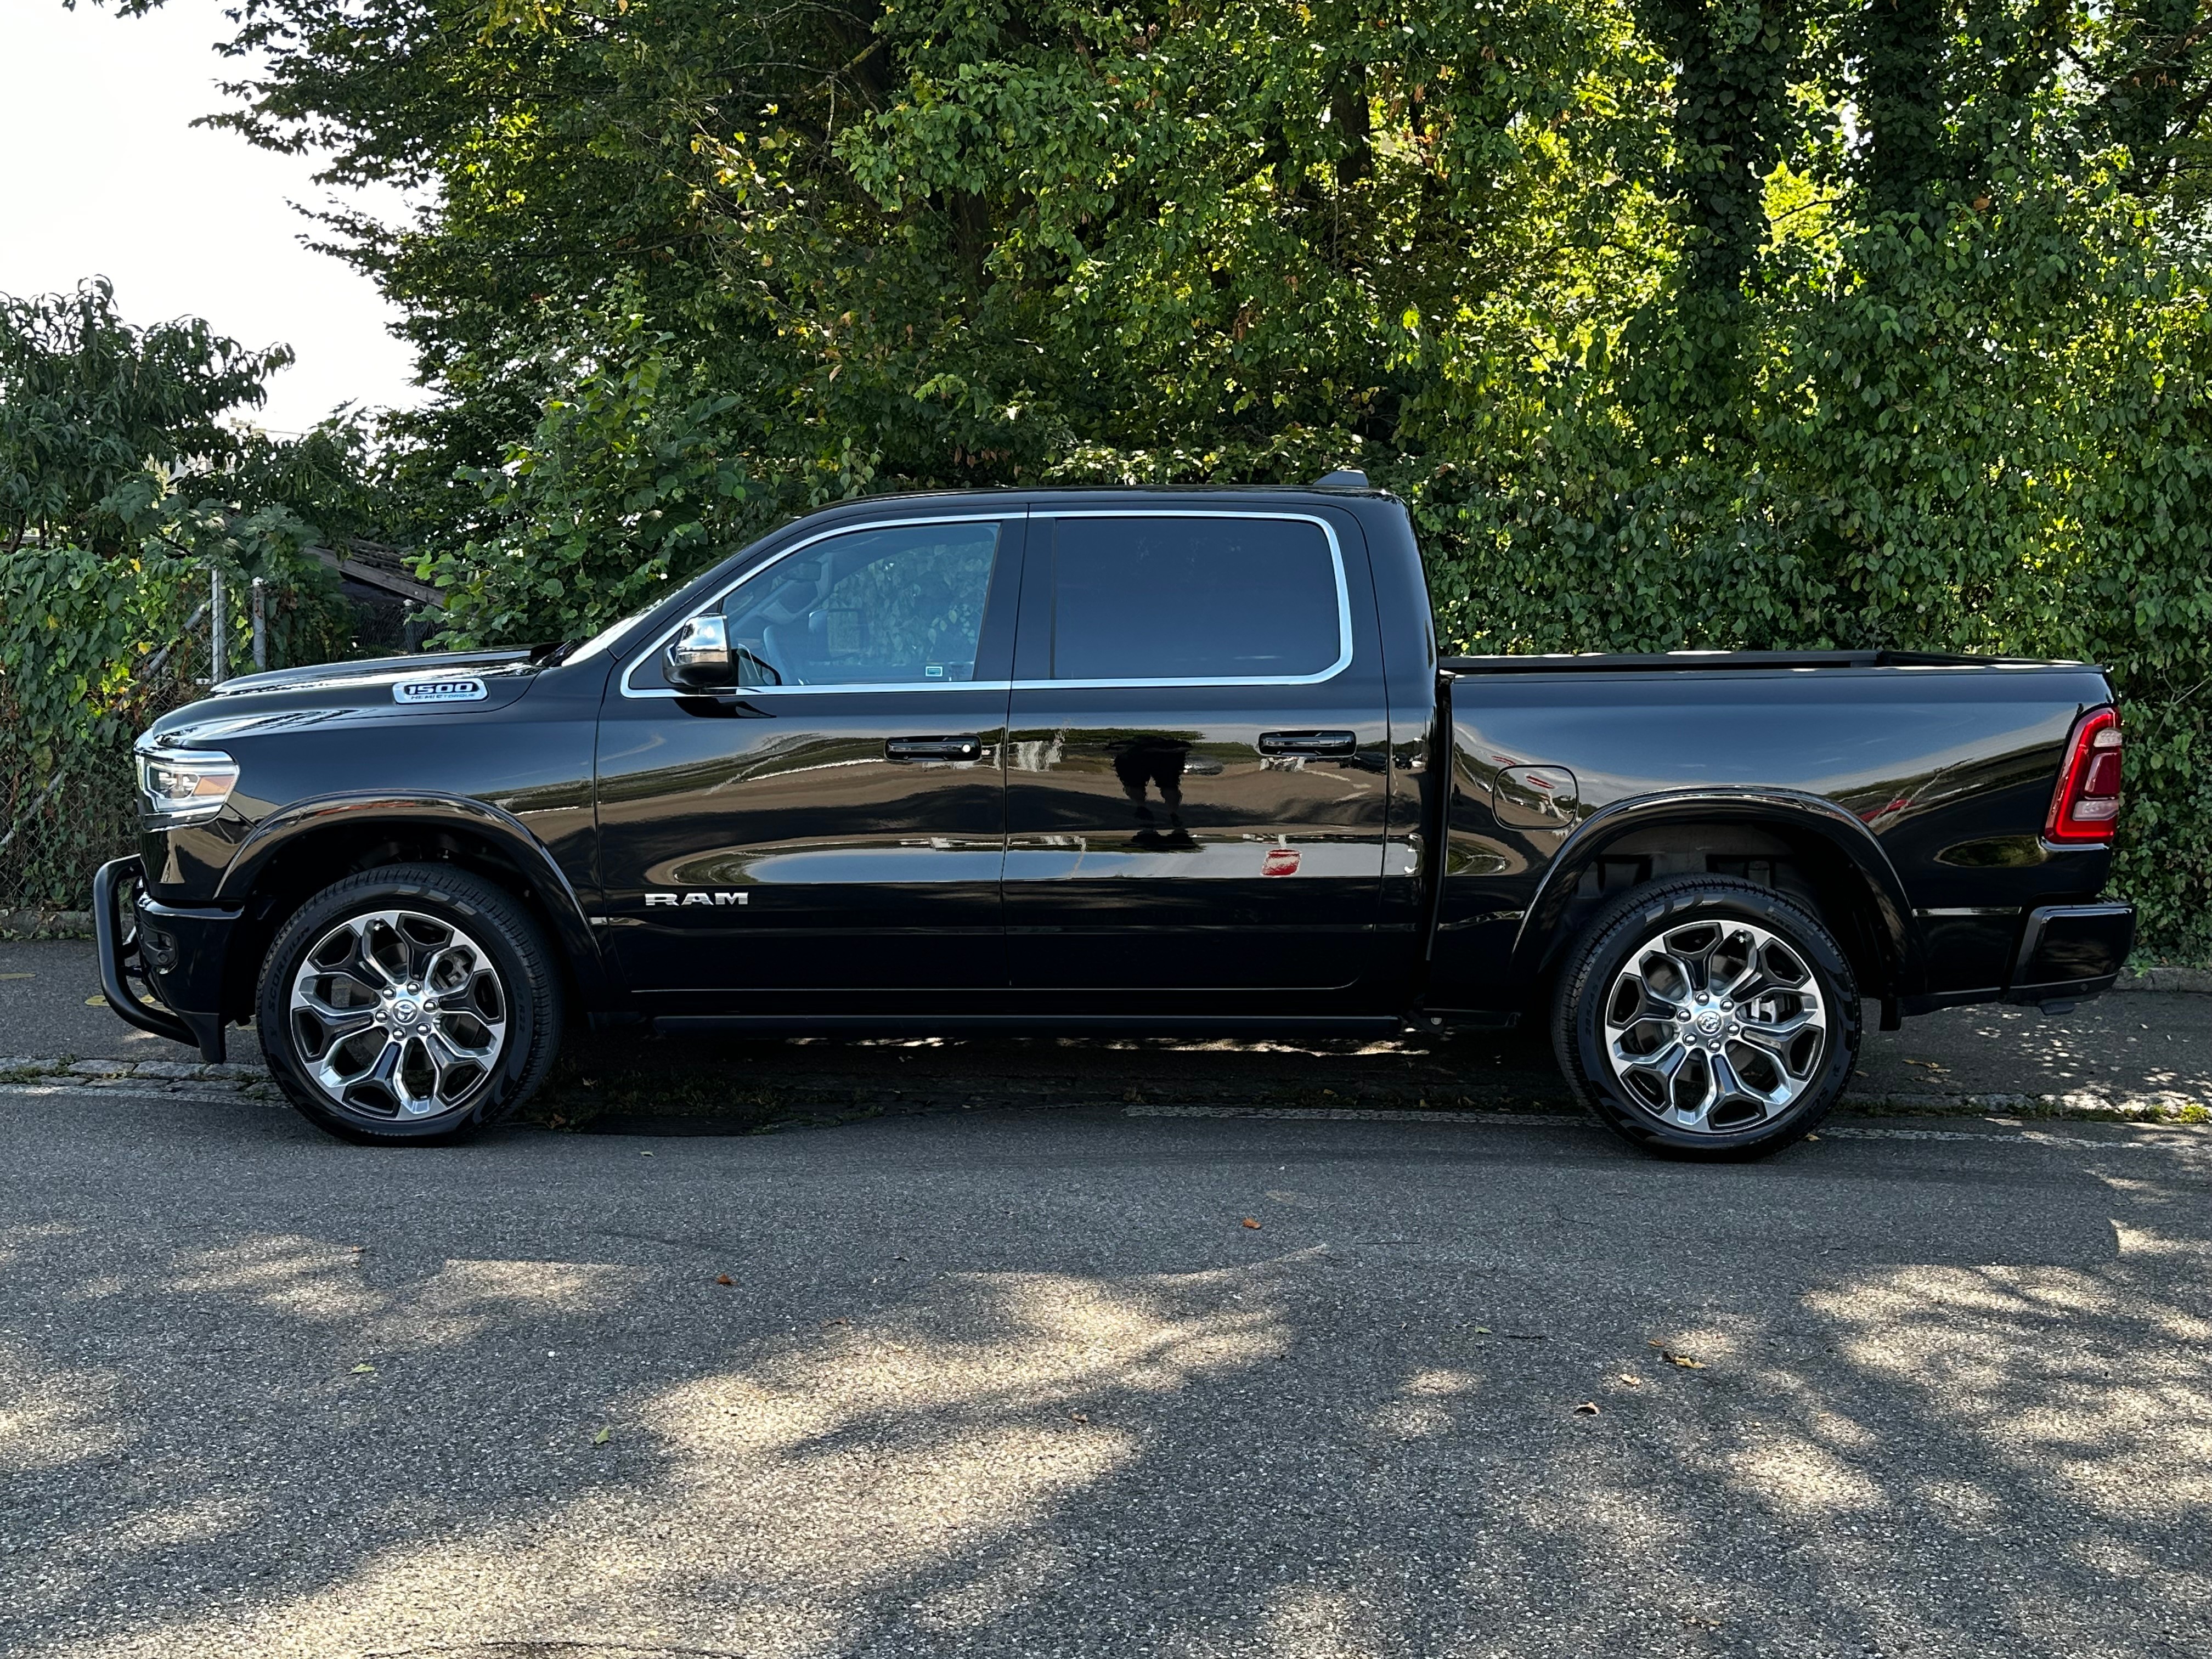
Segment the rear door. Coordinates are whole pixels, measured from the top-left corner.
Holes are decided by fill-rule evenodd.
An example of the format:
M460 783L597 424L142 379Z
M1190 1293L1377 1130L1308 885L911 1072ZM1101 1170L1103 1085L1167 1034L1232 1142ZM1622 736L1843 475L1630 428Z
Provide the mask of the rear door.
M665 678L662 637L619 675L601 723L599 775L602 878L613 948L633 989L685 998L683 1007L723 1012L730 992L1001 989L1006 982L1000 885L1004 842L1003 744L1023 529L1019 507L995 515L853 523L799 541L756 569L716 602L732 643L750 653L747 690L720 698L679 695Z
M1089 510L1068 507L1031 518L1008 744L1006 910L1013 986L1021 990L1114 989L1178 1012L1204 994L1347 987L1371 971L1386 841L1387 707L1370 580L1355 520L1334 510Z

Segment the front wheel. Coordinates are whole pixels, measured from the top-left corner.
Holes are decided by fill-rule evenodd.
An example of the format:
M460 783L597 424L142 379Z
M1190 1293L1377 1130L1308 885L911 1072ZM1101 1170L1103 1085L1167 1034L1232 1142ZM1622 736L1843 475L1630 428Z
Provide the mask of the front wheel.
M1803 1137L1826 1116L1846 1086L1862 1036L1858 999L1849 963L1838 943L1814 915L1771 889L1723 878L1693 877L1636 888L1599 915L1573 951L1559 980L1552 1018L1555 1052L1570 1084L1600 1121L1638 1146L1681 1155L1729 1158L1764 1155Z
M525 907L495 883L448 865L401 865L371 870L336 883L307 902L280 930L264 962L257 1005L261 1043L273 1078L302 1114L327 1132L360 1142L416 1142L447 1139L510 1114L543 1082L556 1049L562 1014L560 980L550 952Z

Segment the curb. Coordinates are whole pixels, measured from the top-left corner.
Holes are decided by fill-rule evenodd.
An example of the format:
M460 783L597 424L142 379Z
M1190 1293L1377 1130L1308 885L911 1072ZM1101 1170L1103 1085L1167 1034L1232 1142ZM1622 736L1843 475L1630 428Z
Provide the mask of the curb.
M2199 1125L2185 1127L2164 1121L2105 1118L2114 1128L2171 1132L2154 1139L2070 1136L2018 1122L2017 1118L1965 1112L1954 1107L1917 1115L1979 1121L1979 1129L1943 1129L1884 1126L1851 1121L1847 1109L1824 1123L1808 1139L1906 1140L1962 1143L2011 1141L2077 1149L2212 1150ZM1131 1106L1124 1108L1124 1116L1313 1121L1417 1121L1445 1127L1571 1127L1601 1133L1601 1126L1584 1115L1439 1110L1420 1111L1277 1108Z
M2079 1091L2063 1094L1986 1093L1951 1095L1847 1092L1835 1108L1836 1119L1879 1119L1890 1116L2063 1120L2156 1126L2193 1125L2212 1122L2212 1107L2194 1096L2176 1092L2110 1095ZM1279 1121L1428 1122L1465 1120L1509 1125L1547 1125L1589 1121L1581 1114L1385 1108L1324 1108L1260 1106L1211 1106L1139 1103L1123 1107L1123 1115L1136 1117L1237 1118Z
M20 908L0 910L0 939L93 939L94 935L93 918L89 910L51 910Z
M2117 992L2176 992L2212 995L2212 969L2172 966L2154 966L2137 970L2124 971L2112 988Z
M108 1086L128 1083L157 1083L169 1088L185 1083L223 1083L242 1091L268 1085L266 1067L251 1065L99 1060L70 1060L33 1057L0 1057L0 1083L21 1084L66 1082L82 1086Z

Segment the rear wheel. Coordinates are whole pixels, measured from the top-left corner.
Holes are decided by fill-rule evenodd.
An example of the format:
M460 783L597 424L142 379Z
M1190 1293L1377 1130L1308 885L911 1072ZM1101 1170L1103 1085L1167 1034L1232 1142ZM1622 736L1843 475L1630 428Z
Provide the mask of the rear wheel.
M261 1042L275 1080L305 1116L329 1133L374 1143L447 1139L510 1114L540 1085L555 1056L561 1020L560 983L550 953L525 908L495 884L450 866L405 865L372 870L337 883L309 901L283 926L264 960L257 1006Z
M1726 879L1694 877L1637 888L1600 914L1571 957L1556 993L1553 1023L1555 1052L1569 1082L1601 1121L1639 1146L1688 1156L1736 1158L1765 1154L1800 1139L1824 1119L1846 1086L1862 1036L1857 994L1844 953L1817 916L1770 889Z

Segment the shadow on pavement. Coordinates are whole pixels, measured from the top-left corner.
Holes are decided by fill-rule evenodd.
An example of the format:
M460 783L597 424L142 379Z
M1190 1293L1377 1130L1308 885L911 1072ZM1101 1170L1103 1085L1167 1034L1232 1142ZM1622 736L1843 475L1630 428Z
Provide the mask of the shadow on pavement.
M1462 1035L1446 1041L1196 1042L1043 1038L748 1041L574 1030L535 1115L539 1121L677 1132L713 1121L737 1128L791 1118L906 1110L1128 1103L1331 1106L1354 1104L1556 1112L1572 1109L1542 1030ZM1853 1103L1990 1094L2039 1097L2084 1094L2187 1110L2212 1109L2212 997L2179 993L2128 993L2092 1001L2058 1018L2002 1005L1963 1008L1908 1022L1898 1033L1868 1032L1846 1109ZM99 1002L91 946L80 941L0 944L0 1057L190 1060L193 1052L131 1029ZM258 1048L250 1028L228 1034L233 1060L258 1062Z

